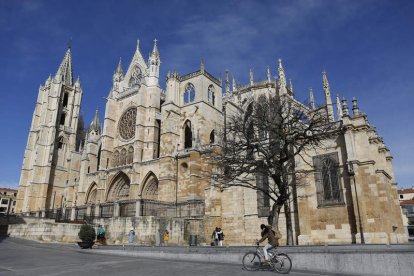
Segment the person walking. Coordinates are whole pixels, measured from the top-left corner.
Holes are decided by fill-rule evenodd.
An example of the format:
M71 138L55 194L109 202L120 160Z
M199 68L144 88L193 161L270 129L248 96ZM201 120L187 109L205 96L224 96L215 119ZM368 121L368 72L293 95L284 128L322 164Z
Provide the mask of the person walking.
M97 242L102 243L100 244L105 244L105 230L102 224L100 224L98 225L97 234Z
M214 246L218 246L218 240L219 242L218 237L218 227L216 227L212 234L212 238L213 240Z
M133 227L132 226L128 234L128 244L131 244L129 245L133 244L135 236L135 232Z
M218 228L217 236L218 238L218 244L219 246L223 246L224 236L224 234L221 228Z

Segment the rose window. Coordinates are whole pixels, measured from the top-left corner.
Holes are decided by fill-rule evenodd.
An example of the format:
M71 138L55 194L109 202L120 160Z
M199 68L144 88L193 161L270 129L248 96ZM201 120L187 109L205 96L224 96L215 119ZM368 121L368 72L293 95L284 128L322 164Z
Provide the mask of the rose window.
M123 114L120 120L119 125L119 133L122 139L128 140L132 139L135 135L136 116L137 110L136 108L130 108Z

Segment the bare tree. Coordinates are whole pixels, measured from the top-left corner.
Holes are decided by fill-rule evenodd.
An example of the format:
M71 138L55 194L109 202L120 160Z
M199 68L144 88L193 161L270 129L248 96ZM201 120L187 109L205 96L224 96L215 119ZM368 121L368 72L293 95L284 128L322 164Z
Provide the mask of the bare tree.
M291 213L289 201L293 192L294 196L300 178L308 172L295 169L295 158L305 159L306 152L312 148L320 146L322 141L332 134L335 124L329 122L325 107L313 111L289 96L261 95L258 99L252 99L245 109L240 105L236 105L232 113L227 116L225 126L223 148L216 153L215 160L217 166L216 185L222 189L233 187L241 187L255 190L262 194L269 202L267 209L268 215L268 222L274 229L278 229L280 210L284 207L287 224L287 244L293 244ZM254 181L259 179L263 181Z

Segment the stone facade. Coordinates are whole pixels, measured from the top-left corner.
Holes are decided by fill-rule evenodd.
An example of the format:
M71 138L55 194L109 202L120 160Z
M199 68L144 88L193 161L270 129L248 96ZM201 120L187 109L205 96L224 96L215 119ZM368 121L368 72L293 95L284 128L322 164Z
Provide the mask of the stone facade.
M0 214L4 214L5 215L10 214L14 214L15 210L17 191L18 190L6 188L0 188Z
M389 151L364 113L360 112L355 98L350 113L345 99L336 98L336 117L326 73L322 77L326 103L316 110L312 90L310 108L295 100L292 84L287 85L285 71L279 59L277 84L270 79L271 73L269 67L267 80L256 82L251 71L249 85L236 87L234 79L231 86L227 71L224 83L207 72L203 63L197 71L182 76L176 72L168 73L165 91L159 84L160 57L156 41L147 63L143 57L138 46L125 74L120 60L113 76L113 85L107 97L103 128L99 121L98 111L90 125L85 139L79 144L78 118L82 94L80 80L73 83L70 48L67 52L55 76L49 78L40 88L24 158L16 207L18 212L47 212L47 210L85 207L89 215L102 216L102 210L108 210L115 215L109 227L115 227L118 216L127 216L122 206L132 206L131 212L145 225L144 220L177 219L169 226L170 232L178 231L177 244L183 243L188 235L198 235L200 242L209 243L213 229L217 226L225 231L225 244L232 245L251 244L258 236L258 225L267 222L267 218L259 214L257 191L239 188L220 190L213 186L211 152L216 149L227 118L241 105L244 110L251 100L264 95L275 94L278 86L281 97L287 97L309 111L324 112L328 119L339 126L336 137L324 142L324 148L308 151L308 162L297 161L296 167L308 169L310 163L317 167L327 160L336 165L338 177L336 202L322 202L320 195L324 193L323 181L316 170L305 178L306 185L298 186L297 197L292 199L296 207L292 209L295 244L360 243L362 238L368 243L398 243L408 241L402 225L396 186ZM148 204L163 204L168 207L163 215L149 216ZM286 234L284 214L280 218L281 231Z

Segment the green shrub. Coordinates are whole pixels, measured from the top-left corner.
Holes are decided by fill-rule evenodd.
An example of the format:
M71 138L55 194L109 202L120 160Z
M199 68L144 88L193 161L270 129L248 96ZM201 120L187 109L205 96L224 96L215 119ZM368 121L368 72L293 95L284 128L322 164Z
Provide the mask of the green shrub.
M79 237L82 241L87 242L91 242L95 240L96 236L95 230L93 226L89 224L83 224L78 234Z

